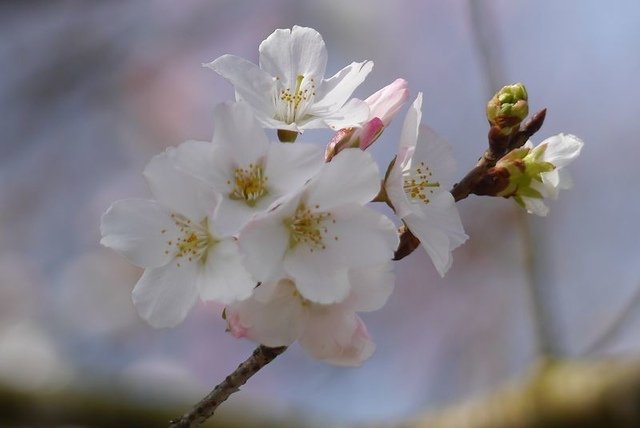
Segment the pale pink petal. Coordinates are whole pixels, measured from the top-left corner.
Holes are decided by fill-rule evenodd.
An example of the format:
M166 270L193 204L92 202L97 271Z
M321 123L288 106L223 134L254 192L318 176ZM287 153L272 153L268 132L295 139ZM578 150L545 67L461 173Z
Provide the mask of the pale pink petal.
M101 244L122 254L134 264L143 267L156 267L165 265L174 257L174 251L169 249L167 242L176 240L178 233L174 223L158 203L154 201L138 199L128 199L115 202L102 216L100 229L102 235Z
M154 327L173 327L182 322L196 301L198 294L196 284L197 262L186 262L180 259L175 259L170 263L161 267L146 270L136 285L132 293L133 302L141 318Z
M397 79L387 86L381 89L366 99L365 102L370 106L370 118L379 118L385 127L388 126L392 119L409 97L408 84L406 80L402 79Z
M266 291L269 296L268 300L252 298L227 306L225 312L231 333L236 337L245 337L260 344L271 347L287 346L298 339L306 323L307 314L299 297L294 295L295 289L289 280L262 284L256 289L256 293Z
M312 357L332 364L344 366L359 366L374 353L375 347L362 320L354 313L334 305L326 307L314 305L309 315L309 319L299 341L304 351Z
M201 299L207 301L211 300L227 304L234 301L246 299L250 297L255 286L256 282L243 265L237 242L232 239L225 239L210 247L203 265L201 265L197 279L197 284Z
M349 278L351 286L351 292L349 296L343 304L357 312L368 312L378 310L384 306L391 294L394 288L393 262L387 262L380 265L357 269L351 269L349 272Z
M316 303L329 304L339 302L346 298L350 290L350 286L347 267L335 264L335 253L329 250L314 250L310 251L307 247L299 246L293 250L290 250L284 259L284 268L288 276L292 277L301 295L308 300ZM323 262L324 255L334 262L332 265Z

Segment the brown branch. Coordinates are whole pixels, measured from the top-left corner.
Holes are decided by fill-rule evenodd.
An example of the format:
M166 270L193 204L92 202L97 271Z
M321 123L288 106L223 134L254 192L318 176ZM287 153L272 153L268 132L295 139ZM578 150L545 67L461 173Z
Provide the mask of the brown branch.
M287 346L272 348L260 345L247 360L240 364L236 370L228 376L187 413L180 418L170 421L169 428L190 428L197 427L213 415L218 406L228 398L232 393L236 392L255 374L261 369L286 350Z

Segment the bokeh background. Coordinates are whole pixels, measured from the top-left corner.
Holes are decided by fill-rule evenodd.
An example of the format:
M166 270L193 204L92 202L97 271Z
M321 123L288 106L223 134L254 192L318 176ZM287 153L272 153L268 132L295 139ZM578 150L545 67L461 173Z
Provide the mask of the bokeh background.
M379 348L371 360L359 369L336 368L309 360L296 345L252 379L221 411L226 422L325 427L398 420L487 392L520 375L534 362L540 343L532 317L531 286L539 291L550 349L560 356L580 358L640 355L640 331L639 146L640 4L636 1L473 0L431 1L250 1L160 0L147 2L34 1L0 3L0 386L0 417L6 423L75 424L83 426L127 426L121 420L96 417L108 405L119 406L116 415L137 409L180 413L233 370L255 346L225 334L219 306L201 304L180 327L157 331L137 319L129 294L141 272L99 245L99 217L115 199L148 196L141 171L150 158L165 148L188 139L210 140L214 104L234 97L230 84L200 64L229 52L257 62L257 45L275 29L301 25L319 29L328 45L330 75L352 61L374 60L374 71L354 95L363 98L400 76L409 81L412 96L424 91L424 121L453 144L461 175L473 165L486 145L485 102L503 84L521 81L528 86L532 111L547 106L549 115L536 141L559 132L574 133L586 141L582 156L570 167L576 186L552 204L547 218L526 217L511 201L473 197L458 204L470 241L455 252L454 266L442 280L422 250L396 264L397 289L384 309L364 316ZM384 134L372 150L383 169L394 154L401 117ZM332 135L326 130L307 131L300 139L325 144ZM65 406L45 406L42 396L64 401Z

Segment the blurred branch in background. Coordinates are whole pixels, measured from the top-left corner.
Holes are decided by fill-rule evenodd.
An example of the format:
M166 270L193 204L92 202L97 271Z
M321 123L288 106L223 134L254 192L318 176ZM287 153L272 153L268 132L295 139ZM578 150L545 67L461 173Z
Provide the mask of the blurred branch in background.
M546 363L536 368L530 376L521 383L509 386L493 394L419 418L405 425L405 428L525 428L569 427L622 428L640 426L640 360L609 360L605 361L561 361Z
M128 394L123 394L113 390L93 390L85 392L75 391L47 392L24 392L6 387L0 386L0 427L30 427L79 426L95 428L136 427L167 427L170 419L180 412L180 405L160 405L153 403L142 404L132 400ZM264 415L253 418L251 412L227 411L202 425L205 427L246 428L290 427L301 426L293 421L286 421L266 418Z

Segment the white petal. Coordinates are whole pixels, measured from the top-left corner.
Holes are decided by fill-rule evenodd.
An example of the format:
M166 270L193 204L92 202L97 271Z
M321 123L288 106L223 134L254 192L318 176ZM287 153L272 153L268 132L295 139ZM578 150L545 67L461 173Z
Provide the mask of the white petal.
M179 150L174 150L168 153L170 160L178 170L186 174L207 182L212 169L211 164L215 146L209 142L195 141L187 141L179 146Z
M273 76L283 79L283 83L293 91L296 78L299 75L315 77L318 82L324 75L327 59L326 47L321 35L315 30L310 28L294 26L292 31L288 29L277 29L265 40L259 46L260 60L260 67Z
M223 55L205 66L212 69L226 79L234 86L237 93L243 100L251 105L255 111L259 119L266 117L273 117L275 110L272 98L274 87L274 78L254 64L242 58L232 55Z
M182 145L177 148L169 148L164 152L153 157L144 170L144 175L152 193L159 203L172 212L183 215L195 222L199 222L215 209L215 198L202 182L180 170L173 158L180 157L171 152L175 150L182 150Z
M522 199L525 205L525 209L526 209L528 213L535 214L539 216L545 216L549 213L549 209L544 202L543 199L535 198L523 197Z
M196 301L198 294L196 283L197 264L193 262L185 262L175 258L171 263L165 266L146 270L136 285L132 293L133 302L140 316L151 325L155 327L172 327L182 322Z
M543 160L551 163L558 168L562 168L568 164L579 155L584 144L578 137L570 134L561 134L563 133L551 137L543 141L539 146L548 145L543 155Z
M300 190L305 183L318 172L324 163L324 155L322 149L312 144L298 143L294 144L271 144L269 150L265 167L265 174L268 179L269 191L275 193L275 197L280 197L289 193Z
M235 303L227 307L225 312L231 333L237 337L244 337L269 347L287 346L299 338L306 322L306 313L299 298L294 295L294 288L288 280L262 284L256 290L256 294L268 294L268 299L251 298L244 301Z
M352 312L344 310L338 306L321 307L317 305L312 308L306 327L299 340L301 346L311 357L337 365L348 366L359 366L374 353L375 346L371 340L364 324L360 318Z
M328 127L334 130L359 126L369 118L370 114L369 108L366 102L358 99L351 99L340 109L330 114L323 116L320 120L325 124L321 127ZM316 128L321 126L315 126L316 121L304 124L304 128Z
M234 200L224 197L220 202L215 212L212 226L214 226L218 236L235 236L256 214L261 208L265 208L269 205L258 204L252 208L243 201L239 200Z
M309 113L314 115L323 116L342 107L351 96L354 91L365 79L372 69L374 64L371 60L358 63L354 62L323 82L317 91L316 102Z
M448 192L444 192L431 199L433 200L418 213L412 214L404 218L409 228L420 241L432 260L438 272L443 277L452 264L452 251L466 241L468 237L465 233L453 197Z
M287 274L293 278L300 293L304 298L313 302L325 304L340 302L348 296L350 290L350 286L347 268L336 264L334 254L329 250L317 250L311 251L307 246L300 246L287 253L284 260L284 268ZM330 262L325 262L325 256L329 257Z
M357 312L367 312L377 310L384 306L392 292L394 287L393 262L387 262L380 265L357 269L353 269L349 271L349 277L351 285L351 293L348 298L343 305L350 307Z
M251 163L255 163L265 155L269 146L269 141L265 133L254 117L253 113L247 103L243 102L237 102L235 103L225 103L218 105L214 111L214 127L213 143L224 146L231 159L237 165L231 165L232 168L238 166L245 167Z
M133 264L143 267L158 267L166 264L174 257L174 252L165 253L168 240L175 241L178 235L177 229L167 214L156 201L137 199L128 199L115 202L102 216L100 229L102 235L101 244L120 253L129 259Z
M452 146L445 140L439 136L431 129L425 126L419 126L418 141L411 162L414 165L424 162L432 174L431 181L440 183L439 190L448 191L451 187L455 178L456 168L456 163L453 154Z
M416 146L422 114L421 110L422 104L422 92L419 92L414 102L407 112L402 128L398 153L399 160L402 162L406 152Z
M298 203L299 197L274 210L255 218L246 225L240 232L238 240L241 251L245 256L245 266L257 281L265 282L276 279L282 275L282 266L285 253L289 245L289 232L284 223L284 219L292 215Z
M333 209L331 218L336 221L327 225L327 234L326 239L327 251L337 253L334 257L344 265L353 268L375 265L391 260L395 250L399 244L399 240L396 228L392 221L381 213L367 207L355 205L347 205Z
M404 218L412 213L414 209L413 204L409 199L404 189L404 178L402 170L402 160L397 156L384 182L384 184L387 196L393 207L395 213L399 218Z
M317 176L310 182L307 192L310 205L320 205L320 210L329 211L333 207L349 203L365 204L372 200L379 191L380 187L380 181L377 164L369 154L357 148L344 149L324 166Z
M201 299L207 301L212 300L227 304L234 301L246 299L250 297L256 282L243 265L237 242L232 239L225 239L212 246L208 252L205 264L200 268L197 283Z

